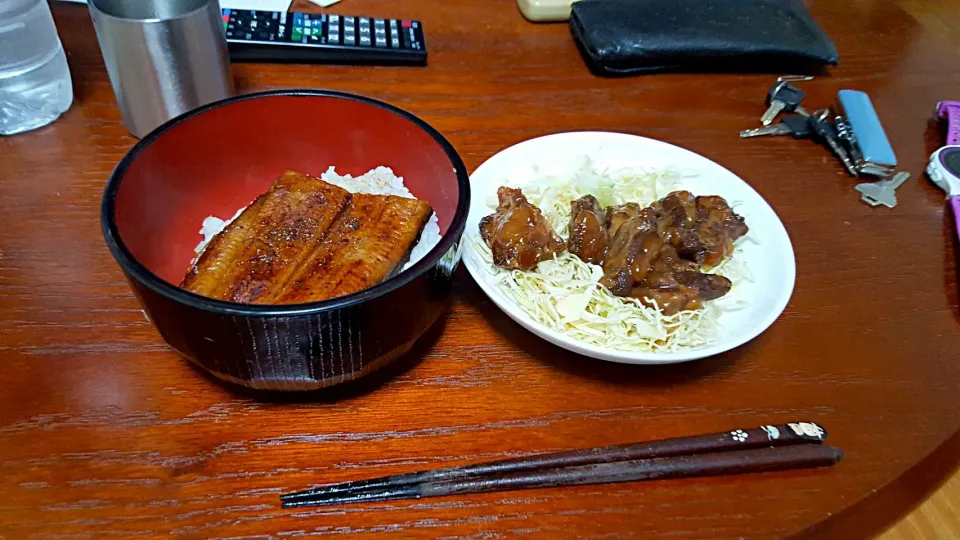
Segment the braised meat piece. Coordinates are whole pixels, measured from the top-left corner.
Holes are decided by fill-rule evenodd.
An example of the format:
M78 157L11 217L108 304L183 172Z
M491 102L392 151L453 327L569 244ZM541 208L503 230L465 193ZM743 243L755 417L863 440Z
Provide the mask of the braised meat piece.
M695 260L708 267L716 266L725 258L732 254L735 241L746 234L749 230L743 217L735 213L723 198L716 196L699 196L697 200L697 222L696 233L704 249L698 253Z
M697 216L696 197L686 191L677 191L669 194L651 206L659 212L664 220L664 240L677 248L681 256L696 261L695 255L704 249L696 233L696 222Z
M636 203L628 203L620 206L607 208L605 222L608 228L609 242L608 252L603 264L605 275L600 282L616 294L621 296L628 295L634 285L643 281L652 264L659 257L660 248L665 242L665 229L670 220L668 215L653 207L641 208Z
M736 214L723 198L715 196L697 197L686 191L675 191L644 209L634 202L605 209L603 222L606 229L606 252L602 259L604 275L600 282L615 295L634 297L649 305L656 305L668 316L683 310L701 309L704 301L723 297L732 287L728 278L701 272L701 267L714 267L732 253L735 241L749 231L742 216ZM597 252L585 249L588 232L592 247L600 244L592 216L598 214L596 200L590 195L572 203L570 251L586 261L597 263Z
M481 236L490 248L496 265L506 268L524 270L532 270L542 261L550 258L555 254L563 251L565 244L542 215L540 209L529 203L520 190L501 186L498 190L499 205L494 214L482 218L479 225Z
M696 264L679 258L675 248L669 244L664 244L645 279L630 290L629 296L639 299L644 304L657 307L666 315L672 315L683 310L694 310L703 308L701 296L697 290L679 282L676 276L682 273L698 273Z
M586 262L602 266L607 250L607 230L604 223L604 212L601 208L596 198L591 195L587 195L571 203L571 220L569 229L568 250Z
M640 300L643 304L657 308L667 317L683 311L703 309L702 297L694 290L685 286L663 288L659 289L645 286L633 288L629 296Z
M611 238L616 235L621 225L630 219L639 216L642 209L638 203L627 203L626 204L614 207L607 207L605 214L605 224L608 234Z
M713 274L709 274L697 271L684 271L675 273L674 276L678 283L689 288L696 290L704 300L714 300L723 296L729 292L732 286L732 282L726 277Z
M669 222L666 228L665 240L676 247L681 257L693 260L707 267L715 266L732 253L735 240L745 235L748 230L743 217L736 214L722 197L714 196L705 196L695 197L684 190L670 193L652 206L669 216Z
M611 238L608 251L603 263L604 275L600 283L619 296L627 296L635 284L644 280L651 266L658 256L663 243L655 222L638 215L625 221L618 227L615 235Z
M652 204L651 207L661 211L667 221L668 228L673 229L689 229L695 226L697 218L697 214L696 197L687 191L676 191L670 193L665 197Z
M637 298L646 304L653 305L646 300L653 300L665 315L672 315L682 310L702 309L702 301L716 299L729 292L732 284L727 278L700 272L698 264L680 257L675 247L668 244L664 244L644 280L631 289L629 296Z

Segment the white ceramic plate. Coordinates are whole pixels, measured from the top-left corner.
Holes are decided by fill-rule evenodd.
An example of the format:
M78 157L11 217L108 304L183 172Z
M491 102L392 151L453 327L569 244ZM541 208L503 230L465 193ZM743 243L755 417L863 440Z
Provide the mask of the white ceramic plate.
M657 364L681 362L712 356L739 346L754 338L770 326L783 311L793 292L796 269L792 245L783 224L765 200L743 180L714 162L692 152L660 141L627 134L600 132L573 132L556 134L525 141L500 152L481 165L471 177L472 201L465 234L473 238L465 242L464 265L491 300L511 318L535 334L559 346L590 357L616 362L638 364ZM591 345L568 337L531 319L493 284L485 264L477 252L472 239L479 239L478 225L481 218L493 212L487 202L495 197L496 190L509 178L511 185L521 185L536 177L535 168L544 173L571 170L584 155L589 156L597 168L641 167L658 169L669 168L695 172L696 176L685 175L678 186L697 195L719 195L736 204L736 211L744 217L756 242L743 242L737 259L745 263L754 281L740 280L725 298L745 304L744 308L722 312L719 319L722 329L717 340L703 347L672 352L628 352Z

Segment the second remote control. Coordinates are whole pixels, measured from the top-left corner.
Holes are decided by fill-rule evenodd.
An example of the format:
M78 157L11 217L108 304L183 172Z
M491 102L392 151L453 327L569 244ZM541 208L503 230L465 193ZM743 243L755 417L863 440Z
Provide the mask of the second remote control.
M291 12L223 9L223 20L232 61L318 63L396 65L426 65L427 56L422 25L419 21Z

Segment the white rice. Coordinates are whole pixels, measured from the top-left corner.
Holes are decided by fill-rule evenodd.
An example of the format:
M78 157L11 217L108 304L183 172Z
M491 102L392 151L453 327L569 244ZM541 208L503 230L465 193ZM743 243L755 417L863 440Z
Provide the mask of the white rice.
M403 177L397 177L389 167L380 166L358 177L337 174L333 165L321 175L321 179L353 193L361 193L381 195L393 195L407 198L416 199L405 186ZM412 249L409 260L401 270L406 270L420 260L435 246L439 243L441 237L437 215L433 213L422 231L420 239L416 246ZM205 219L199 232L204 238L195 248L197 255L201 254L210 240L240 215L247 207L239 209L233 217L225 220L210 215Z

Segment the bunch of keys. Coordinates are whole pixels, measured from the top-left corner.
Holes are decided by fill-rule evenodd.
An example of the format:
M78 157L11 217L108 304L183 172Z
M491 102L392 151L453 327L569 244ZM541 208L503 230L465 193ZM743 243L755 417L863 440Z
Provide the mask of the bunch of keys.
M868 96L862 92L845 89L838 93L838 107L843 114L833 114L829 108L820 109L811 114L800 105L805 94L789 82L809 80L813 77L780 77L767 94L768 109L761 118L762 127L740 131L740 138L774 135L790 135L797 139L814 138L823 143L838 159L848 174L854 177L865 175L877 176L883 179L873 183L859 184L856 188L864 202L872 206L883 205L893 208L896 204L895 190L909 178L909 173L895 173L896 159ZM773 120L783 112L794 113L783 117L780 123L773 124Z
M822 109L810 114L805 111L784 117L780 123L757 128L740 131L740 138L748 138L773 135L790 135L798 139L807 138L815 136L824 142L840 161L850 175L856 177L857 173L850 155L844 147L835 128L829 121L830 111L826 109Z

